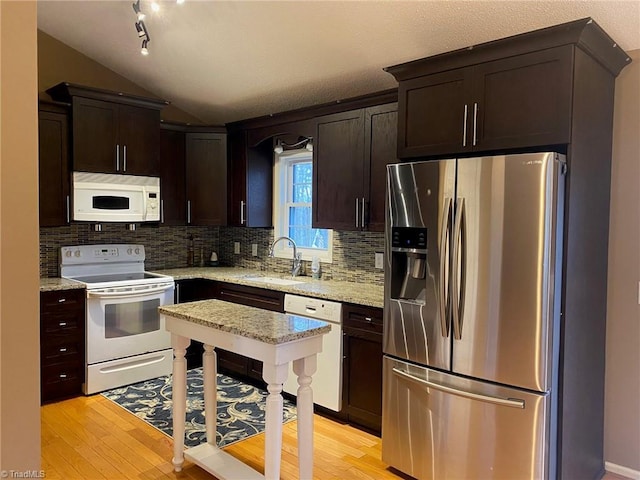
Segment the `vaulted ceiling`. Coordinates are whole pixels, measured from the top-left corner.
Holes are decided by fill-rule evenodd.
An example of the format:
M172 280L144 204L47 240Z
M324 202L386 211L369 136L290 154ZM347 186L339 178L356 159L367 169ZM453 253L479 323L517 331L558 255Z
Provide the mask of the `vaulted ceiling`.
M186 1L182 4L167 0L158 2L161 10L153 13L150 0L140 1L150 39L148 57L140 54L141 43L134 26L136 18L131 1L72 1L38 0L38 28L84 54L205 122L218 124L265 115L393 88L397 85L393 77L383 71L383 67L590 16L626 51L640 49L640 1L365 1Z

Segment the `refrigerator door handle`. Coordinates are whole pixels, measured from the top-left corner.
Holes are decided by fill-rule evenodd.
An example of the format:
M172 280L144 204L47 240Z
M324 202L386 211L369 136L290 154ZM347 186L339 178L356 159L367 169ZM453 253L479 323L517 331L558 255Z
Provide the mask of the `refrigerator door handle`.
M446 298L447 286L445 283L446 271L446 267L448 263L448 248L446 259L443 255L448 243L448 234L450 231L450 226L452 199L448 197L443 208L443 220L441 225L440 244L439 248L440 254L439 289L439 303L440 305L439 312L441 328L441 333L444 338L449 337L449 325L447 320L448 304L448 298Z
M444 385L419 378L397 368L393 368L392 370L394 374L402 378L425 387L433 388L440 391L462 397L502 406L523 409L525 408L525 401L520 399L496 397L454 388Z
M450 295L452 303L454 338L460 341L462 334L462 329L464 309L466 274L466 225L465 202L465 198L459 198L456 206L457 208L454 228L452 274L452 291ZM461 266L458 272L458 265Z

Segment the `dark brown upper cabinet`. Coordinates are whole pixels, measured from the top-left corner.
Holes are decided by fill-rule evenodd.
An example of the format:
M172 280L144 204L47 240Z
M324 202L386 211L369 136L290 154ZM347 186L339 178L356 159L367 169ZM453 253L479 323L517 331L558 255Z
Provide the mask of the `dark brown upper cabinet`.
M185 158L186 140L186 135L184 131L161 128L160 135L160 171L161 193L161 212L160 223L166 225L185 225L187 217L186 200Z
M246 130L240 130L229 134L229 196L228 215L229 225L249 227L272 227L273 150L271 139L266 139L254 146L249 146L248 136L250 132Z
M69 141L68 126L68 110L61 106L50 104L40 104L39 113L39 214L40 226L45 227L67 225L70 220L70 182L68 146Z
M188 225L206 225L217 226L226 225L227 221L227 153L226 134L218 133L186 133L186 166L185 170L186 186L186 216Z
M162 100L128 95L66 83L62 83L46 90L54 100L70 102L72 106L72 123L73 171L81 171L136 175L159 176L160 109L167 104Z
M572 79L571 47L565 46L430 75L399 82L400 115L398 133L398 156L402 158L526 147L568 143L570 130L571 89Z
M339 230L363 230L382 231L384 227L384 198L386 171L386 164L396 162L397 103L371 107L324 116L317 119L314 142L313 165L313 228L331 228Z
M493 152L528 149L570 144L571 139L574 90L578 82L590 80L577 77L575 58L578 44L615 76L629 59L590 18L577 21L386 68L399 82L398 157L404 159L421 157L455 155L476 152Z
M274 160L273 143L275 139L282 139L286 144L291 144L301 137L313 138L314 124L310 119L301 119L296 121L271 125L264 125L258 128L235 129L229 135L229 202L228 211L229 225L237 226L269 228L273 226L273 170Z

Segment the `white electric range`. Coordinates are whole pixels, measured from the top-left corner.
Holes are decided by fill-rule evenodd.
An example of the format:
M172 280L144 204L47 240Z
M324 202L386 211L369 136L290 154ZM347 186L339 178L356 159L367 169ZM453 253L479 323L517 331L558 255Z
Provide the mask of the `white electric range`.
M145 250L143 245L116 244L96 245L65 246L61 248L61 276L82 283L86 286L86 366L84 391L87 395L171 373L173 354L170 344L170 334L165 330L163 321L158 312L158 306L173 304L175 283L172 277L144 271Z

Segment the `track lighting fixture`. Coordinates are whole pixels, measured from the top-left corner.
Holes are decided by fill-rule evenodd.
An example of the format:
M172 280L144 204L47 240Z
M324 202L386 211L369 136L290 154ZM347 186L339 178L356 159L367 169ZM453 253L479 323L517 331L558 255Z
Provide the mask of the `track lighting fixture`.
M141 9L141 0L137 0L131 5L136 15L136 19L135 26L138 38L142 40L141 54L145 56L149 55L148 45L150 41L150 37L144 22L145 16ZM152 11L157 13L160 9L160 5L159 2L154 0L150 3ZM179 4L184 3L184 0L175 0Z
M279 154L283 153L285 148L290 149L304 148L308 151L313 151L312 138L300 136L297 142L291 144L287 144L283 142L279 139L276 140L276 145L274 148L274 153Z
M139 38L143 38L143 37L147 36L146 29L143 21L140 21L135 23L135 27Z

